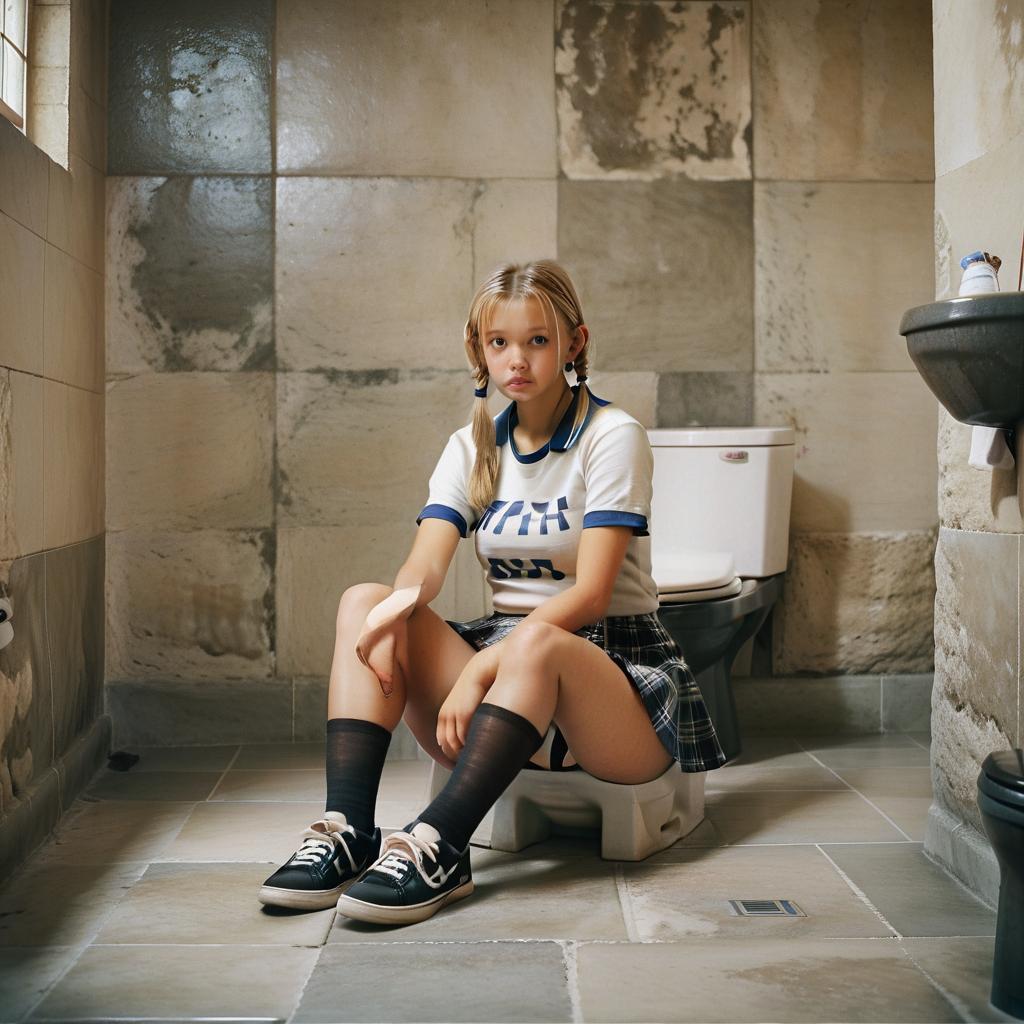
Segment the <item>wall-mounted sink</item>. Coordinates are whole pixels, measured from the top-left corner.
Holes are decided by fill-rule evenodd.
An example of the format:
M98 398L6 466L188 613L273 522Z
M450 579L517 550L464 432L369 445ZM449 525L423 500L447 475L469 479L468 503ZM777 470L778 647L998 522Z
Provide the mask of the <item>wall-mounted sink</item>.
M906 337L909 354L924 380L939 401L954 418L967 424L993 427L1014 428L1024 420L1024 292L1015 291L972 295L934 302L907 310L902 317L899 332Z

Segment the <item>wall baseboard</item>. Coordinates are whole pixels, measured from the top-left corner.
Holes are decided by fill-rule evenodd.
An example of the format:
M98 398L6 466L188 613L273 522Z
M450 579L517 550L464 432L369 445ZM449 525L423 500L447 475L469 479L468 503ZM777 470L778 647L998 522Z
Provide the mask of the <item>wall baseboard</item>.
M994 909L998 906L1000 883L1000 868L995 854L987 837L942 806L933 802L927 820L924 845L926 855L959 881L980 899Z
M0 879L4 879L38 847L45 841L82 790L105 761L110 748L111 722L107 715L97 718L43 774L0 820Z

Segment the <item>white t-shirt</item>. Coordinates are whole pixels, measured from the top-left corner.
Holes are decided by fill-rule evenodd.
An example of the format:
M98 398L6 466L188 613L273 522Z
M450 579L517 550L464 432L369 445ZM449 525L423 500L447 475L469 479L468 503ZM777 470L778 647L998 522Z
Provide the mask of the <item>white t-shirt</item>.
M428 502L415 522L437 517L454 523L464 538L474 532L476 552L492 591L494 610L506 614L526 614L576 582L576 563L581 530L592 527L626 525L634 529L605 615L610 616L645 614L659 609L657 586L651 575L649 521L653 474L653 455L645 427L629 414L592 394L588 417L574 436L570 436L579 398L578 384L572 401L547 445L525 456L516 449L513 431L518 419L515 401L494 419L500 466L495 499L479 518L468 502L468 484L475 457L471 423L452 433L430 479Z

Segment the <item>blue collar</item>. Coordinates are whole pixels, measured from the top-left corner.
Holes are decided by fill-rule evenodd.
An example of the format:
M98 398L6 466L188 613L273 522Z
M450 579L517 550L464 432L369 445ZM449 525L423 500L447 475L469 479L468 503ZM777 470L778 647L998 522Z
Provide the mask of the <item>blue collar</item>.
M519 462L528 463L538 461L550 451L563 452L572 448L588 425L598 407L611 404L610 400L604 400L590 393L590 406L583 422L574 435L571 432L579 400L579 393L581 384L571 387L573 398L549 441L536 452L523 456L515 449L514 440L510 447ZM500 447L508 443L518 421L516 401L512 401L495 419L496 445Z

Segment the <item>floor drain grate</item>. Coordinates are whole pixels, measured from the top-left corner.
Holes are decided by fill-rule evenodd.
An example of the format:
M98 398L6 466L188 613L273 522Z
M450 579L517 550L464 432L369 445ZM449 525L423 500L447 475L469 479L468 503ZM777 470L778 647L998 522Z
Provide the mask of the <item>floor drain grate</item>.
M728 900L734 914L741 916L777 916L806 917L805 913L792 901L775 899L741 900Z

